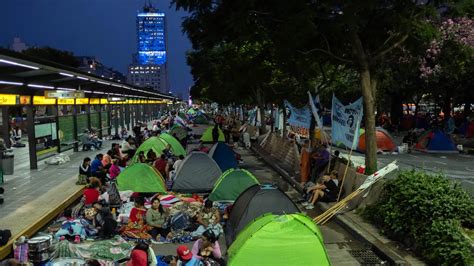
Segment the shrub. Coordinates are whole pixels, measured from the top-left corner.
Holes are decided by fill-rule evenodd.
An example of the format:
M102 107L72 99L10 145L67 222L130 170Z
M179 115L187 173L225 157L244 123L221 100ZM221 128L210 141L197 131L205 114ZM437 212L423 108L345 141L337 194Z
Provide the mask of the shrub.
M443 264L457 262L461 265L470 263L472 256L469 243L461 234L461 225L472 228L474 213L474 200L456 183L449 180L441 174L433 175L418 171L408 171L400 173L398 177L387 181L384 187L384 191L378 202L364 210L363 215L381 227L383 233L413 248L430 263Z

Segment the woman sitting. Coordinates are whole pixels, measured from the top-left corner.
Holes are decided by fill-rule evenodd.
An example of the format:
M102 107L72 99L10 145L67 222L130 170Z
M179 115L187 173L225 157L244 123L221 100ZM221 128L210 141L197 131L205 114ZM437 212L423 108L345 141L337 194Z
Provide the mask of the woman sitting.
M323 184L318 184L308 189L308 193L313 193L308 203L303 205L306 205L306 209L313 209L315 203L319 200L323 202L333 202L337 201L339 190L339 186L338 176L336 171L332 171L330 176L323 176L322 180Z
M149 265L148 258L148 251L149 247L148 244L139 241L132 251L130 256L130 260L127 262L126 266L147 266Z
M217 208L213 207L213 202L208 199L205 203L204 208L197 214L196 219L197 223L200 224L196 231L195 231L190 234L194 237L200 237L204 231L208 230L212 230L217 237L222 233L222 227L220 224L221 219L220 214Z
M85 189L83 193L84 199L84 205L91 205L99 200L100 193L99 190L99 186L98 182L91 182L89 185L89 187Z
M147 225L151 227L149 233L152 237L152 241L156 240L160 242L160 237L166 238L170 235L170 230L162 227L166 221L168 217L163 208L158 197L155 197L152 202L152 207L147 210L146 217L146 221Z
M206 230L202 235L202 237L195 242L192 248L192 252L196 258L201 259L210 258L214 260L219 261L222 259L222 255L218 241L218 239L212 230Z
M145 224L145 219L147 210L144 206L144 200L141 196L134 199L135 207L131 211L129 218L128 223L122 230L124 235L132 238L141 239L149 239L152 237L147 233L151 228Z
M111 180L115 180L118 175L120 174L121 170L119 166L119 161L117 159L113 159L112 162L112 164L109 169L109 179Z
M83 175L87 177L87 179L92 176L91 171L91 166L90 168L91 160L89 157L85 157L83 161L79 168L79 175Z

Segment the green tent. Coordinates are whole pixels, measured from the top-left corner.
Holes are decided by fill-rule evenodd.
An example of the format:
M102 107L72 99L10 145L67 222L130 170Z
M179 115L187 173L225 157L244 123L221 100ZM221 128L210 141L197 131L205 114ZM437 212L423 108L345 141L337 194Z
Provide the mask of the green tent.
M190 108L187 112L187 114L194 115L197 113L196 110L195 110L192 108Z
M205 115L201 114L202 115L198 115L195 117L193 122L196 124L202 124L206 125L209 124L209 121Z
M176 124L171 128L170 133L172 135L176 135L179 140L181 140L187 137L188 133L188 129L182 126Z
M222 174L216 183L209 197L210 200L215 201L235 201L239 195L249 187L256 184L260 184L254 175L248 171L244 169L229 169Z
M207 143L211 143L213 142L212 131L214 126L211 126L207 128L200 139L202 142ZM223 142L225 141L225 137L223 131L219 128L218 130L219 134L218 141L222 141Z
M146 193L147 192L166 192L166 186L162 176L152 167L147 164L141 163L137 163L133 165L126 168L121 172L117 178L117 184L120 191L129 190L136 192Z
M228 262L228 266L243 265L314 265L320 266L331 265L323 243L323 238L318 228L312 220L303 214L294 214L277 216L272 214L268 214L261 216L245 227L239 234L228 250L229 257Z
M166 149L167 142L164 141L164 140L157 137L151 137L142 143L137 150L131 162L133 164L138 162L138 155L140 151L143 151L145 155L146 156L149 150L152 149L156 154L159 157L164 149Z
M186 152L182 145L181 144L176 138L169 134L165 133L162 133L159 138L165 141L166 143L171 145L171 149L174 155L178 156L181 155L186 156Z

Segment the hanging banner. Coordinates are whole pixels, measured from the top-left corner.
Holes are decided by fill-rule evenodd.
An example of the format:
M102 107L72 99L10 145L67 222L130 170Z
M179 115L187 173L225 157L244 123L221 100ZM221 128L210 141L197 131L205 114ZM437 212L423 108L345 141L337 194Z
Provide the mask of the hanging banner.
M285 106L288 110L288 114L287 119L288 123L292 126L300 127L308 129L310 128L311 120L311 113L308 107L308 106L299 109L292 106L289 102L285 100L284 102Z
M319 112L322 108L321 107L318 94L314 99L312 96L310 92L308 90L309 101L312 113L315 118L316 123L319 128L321 129L323 126L322 120L320 119Z
M360 124L363 114L362 97L353 103L345 106L333 95L332 104L332 142L337 145L341 144L349 148L355 149L358 145Z

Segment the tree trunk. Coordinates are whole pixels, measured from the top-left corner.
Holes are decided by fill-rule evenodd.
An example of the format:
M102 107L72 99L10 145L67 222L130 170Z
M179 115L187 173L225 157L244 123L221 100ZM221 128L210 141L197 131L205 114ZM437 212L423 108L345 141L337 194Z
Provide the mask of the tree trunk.
M370 174L374 173L377 169L377 150L376 139L375 116L375 111L374 113L375 100L373 96L370 74L369 68L360 70L360 76L363 99L364 113L365 135L366 150L365 153L365 160L366 174Z
M257 88L257 93L256 91L257 97L258 108L260 115L261 120L260 122L259 133L261 134L265 134L266 132L265 111L265 104L262 93L259 88L258 90Z
M375 75L371 75L369 60L357 32L355 28L351 28L349 31L350 39L351 39L354 56L358 65L362 91L364 112L365 136L366 149L365 154L365 160L366 174L373 174L377 169L377 149L376 140L375 117L375 95L377 82Z
M275 119L274 108L272 104L270 104L271 112L271 121L270 119L271 123L271 133L275 132L274 131Z

